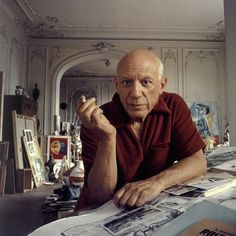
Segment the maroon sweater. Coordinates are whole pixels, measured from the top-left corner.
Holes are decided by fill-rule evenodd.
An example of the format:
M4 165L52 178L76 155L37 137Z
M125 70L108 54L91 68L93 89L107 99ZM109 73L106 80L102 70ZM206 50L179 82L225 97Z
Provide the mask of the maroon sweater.
M179 95L171 93L164 92L160 97L158 102L151 112L149 113L144 122L141 137L139 141L130 127L130 119L128 115L125 111L121 103L117 94L114 95L112 101L102 106L104 113L112 125L116 127L117 131L116 151L118 167L118 177L116 190L126 183L143 179L148 178L159 173L173 164L174 161L178 161L191 155L205 147L205 145L193 123L190 112L185 102ZM82 154L85 170L85 185L80 197L76 210L89 205L89 193L86 187L88 174L93 164L97 148L98 140L92 131L81 126Z

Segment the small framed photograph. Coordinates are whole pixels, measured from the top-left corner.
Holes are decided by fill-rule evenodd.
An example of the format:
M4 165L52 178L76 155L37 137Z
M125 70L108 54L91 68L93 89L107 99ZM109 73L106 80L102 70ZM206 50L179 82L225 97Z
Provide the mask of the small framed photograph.
M71 139L71 137L69 136L48 136L48 149L47 153L48 155L47 159L49 160L51 156L51 158L56 161L62 161L63 159L68 160L70 160Z
M41 152L37 138L38 137L33 137L32 132L31 130L24 129L23 132L24 136L23 137L23 142L31 170L35 185L37 187L41 186L42 184L46 182L45 168Z

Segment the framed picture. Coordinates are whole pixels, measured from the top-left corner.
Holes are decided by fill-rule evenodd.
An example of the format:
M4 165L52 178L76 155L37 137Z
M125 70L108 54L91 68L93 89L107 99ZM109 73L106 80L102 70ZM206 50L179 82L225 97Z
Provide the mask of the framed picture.
M16 169L21 169L28 168L28 166L25 166L23 150L22 136L26 135L27 141L29 141L29 137L33 142L33 137L37 137L36 122L36 118L34 117L29 117L18 114L17 114L15 110L12 111L13 125L13 131L14 143L15 159L15 163Z
M69 136L48 136L48 150L47 152L48 156L48 160L51 158L56 161L61 161L64 159L70 161L70 157L71 141L71 137Z
M4 195L5 187L6 178L7 164L8 154L9 142L0 142L0 196L2 196Z
M23 137L23 142L26 152L27 156L30 166L35 185L37 187L41 186L42 184L46 182L45 172L45 168L41 152L39 147L39 143L38 142L37 137L33 137L31 130L24 129L23 132L24 136Z

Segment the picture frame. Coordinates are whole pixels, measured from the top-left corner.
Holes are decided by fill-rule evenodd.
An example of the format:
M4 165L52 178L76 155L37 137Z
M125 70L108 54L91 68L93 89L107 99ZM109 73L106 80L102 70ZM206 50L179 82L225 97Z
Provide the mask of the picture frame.
M23 142L26 153L28 159L35 185L37 187L41 186L42 184L46 182L46 177L45 168L42 156L37 138L38 137L33 137L32 131L27 129L24 129L23 132L24 136L23 137Z
M48 155L47 158L49 160L51 158L57 162L61 162L64 159L70 162L70 157L71 141L71 137L69 136L55 136L52 135L48 136L47 155Z
M15 165L16 169L21 169L28 168L28 166L25 166L24 161L23 145L22 138L24 135L24 130L31 130L31 136L33 137L37 137L36 118L34 117L30 117L18 114L17 114L15 110L12 111L13 129L14 144L15 158Z
M4 196L5 190L6 177L7 171L7 164L8 156L9 142L0 142L0 196Z

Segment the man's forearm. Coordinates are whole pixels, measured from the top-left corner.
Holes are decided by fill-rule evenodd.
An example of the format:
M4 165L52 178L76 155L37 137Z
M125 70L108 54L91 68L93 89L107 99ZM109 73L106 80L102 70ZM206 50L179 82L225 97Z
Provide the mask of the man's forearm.
M117 191L114 196L114 201L116 205L120 207L129 206L141 206L148 202L152 201L159 195L161 191L176 184L182 183L186 181L205 174L206 170L206 161L204 156L201 150L192 155L186 158L173 165L173 166L150 178L130 183L125 184L122 188Z
M95 161L92 168L89 173L88 178L88 187L95 204L96 203L103 203L111 198L117 183L117 172L116 149L116 137L115 135L108 140L101 140L98 145Z
M206 172L206 160L201 150L200 150L193 155L178 162L171 167L165 170L159 174L153 177L152 178L156 179L161 185L161 190L163 190L176 184L182 183L197 177L205 174Z

